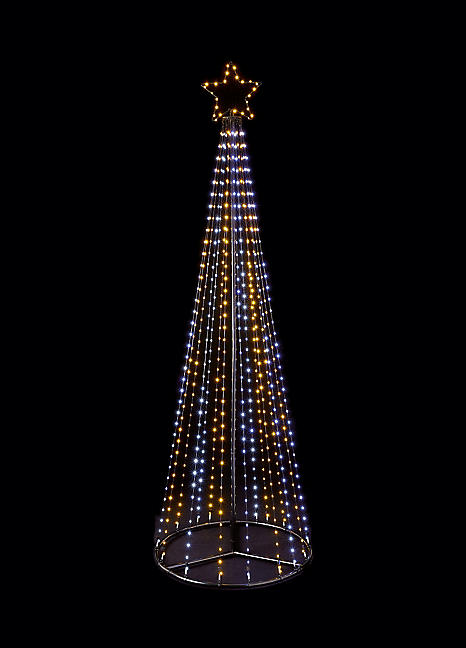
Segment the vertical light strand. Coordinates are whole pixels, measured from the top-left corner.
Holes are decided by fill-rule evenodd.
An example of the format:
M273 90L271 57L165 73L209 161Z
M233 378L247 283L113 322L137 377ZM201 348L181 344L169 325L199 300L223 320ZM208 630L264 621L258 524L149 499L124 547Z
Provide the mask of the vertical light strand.
M220 417L220 453L219 468L220 472L219 483L219 492L216 498L216 509L219 522L218 547L218 552L221 556L223 550L224 532L223 528L224 512L224 477L225 455L225 431L226 425L225 421L226 387L227 370L226 366L227 352L227 332L229 281L228 272L229 254L228 243L230 199L229 182L229 135L228 130L224 135L224 143L226 151L226 161L223 198L222 243L221 255L222 261L221 284L221 293L219 329L219 338L223 343L221 356L220 350L217 358L221 372L221 396L219 408L220 412L216 418ZM218 566L218 576L220 581L223 574L223 558L219 558L217 562Z
M259 498L261 490L261 486L258 482L256 472L257 472L256 459L257 446L260 446L259 439L257 432L258 427L255 418L253 385L254 369L253 343L252 338L253 335L250 312L249 301L247 290L247 256L241 261L241 271L242 281L241 286L243 302L243 320L244 346L246 354L245 360L246 364L247 398L247 431L249 443L249 453L251 466L252 482L253 516L256 521L258 520ZM243 248L243 252L248 251ZM244 236L247 237L247 231Z
M162 511L159 533L168 534L170 521L176 524L172 503L174 498L175 482L179 460L180 450L179 450L182 440L182 434L184 430L187 436L186 441L189 439L189 432L183 428L183 423L185 415L188 380L189 365L192 360L192 355L193 347L192 340L196 331L198 316L198 298L201 292L203 280L203 273L199 272L195 296L193 314L188 333L187 351L180 381L178 404L178 408L176 412L175 431L173 434L174 440L172 444L165 490L161 513ZM207 237L205 235L201 257L202 259L206 257L208 248ZM213 211L209 210L207 220L206 231L209 224L209 217Z
M240 410L238 420L236 424L236 434L240 431L243 447L242 452L243 458L244 508L246 520L248 515L246 451L245 422L245 407L243 353L243 347L241 331L241 309L243 302L241 298L242 292L239 286L241 282L241 267L239 262L243 255L243 240L241 235L242 227L242 216L238 175L239 156L239 129L241 125L241 120L237 118L232 121L231 163L230 167L232 216L232 239L235 248L232 252L232 287L231 294L235 306L232 310L232 318L234 322L236 343L232 344L232 353L236 353L238 357L233 359L239 365L240 397ZM249 553L249 534L248 525L246 525L246 553ZM250 577L250 562L249 558L246 562L246 576L249 583ZM236 409L238 402L235 396L236 392L233 388L232 393L232 406ZM232 478L232 490L234 492L236 481ZM235 476L235 469L232 465L232 475ZM232 428L236 420L233 416ZM235 453L236 448L232 448Z
M272 430L270 430L268 425L267 414L264 391L267 378L267 357L260 318L262 297L261 292L260 277L258 273L254 244L255 216L249 221L249 227L250 239L252 243L253 253L252 262L254 270L254 286L255 291L253 303L257 305L257 310L259 313L259 320L256 319L256 339L260 353L258 356L257 365L260 393L259 395L260 399L258 412L261 418L259 422L263 427L263 439L266 446L266 450L268 466L268 482L271 499L271 513L274 524L277 524L277 509L279 509L275 496L274 479L273 469L275 470L276 466L271 457L270 439ZM281 574L280 554L280 536L278 531L274 531L275 537L275 546L278 572ZM249 212L253 206L250 202L249 194L245 197ZM270 506L266 504L266 519L267 521L270 513L267 512ZM242 167L245 170L249 167Z
M224 137L225 133L222 130L219 147L221 151L221 161L218 198L215 216L216 225L218 232L218 236L216 256L217 256L215 278L215 289L216 301L218 298L218 314L216 309L214 313L214 318L212 324L212 337L214 337L216 320L217 320L217 346L216 355L214 359L215 367L215 375L214 379L215 385L214 398L210 400L210 406L213 410L210 415L210 436L212 440L211 453L211 471L210 480L208 491L208 521L210 522L215 512L217 493L215 489L215 477L216 471L220 472L216 462L216 452L219 434L218 411L218 405L222 395L221 387L220 383L222 379L220 354L221 350L222 321L221 314L223 294L223 280L219 280L220 261L223 257L222 240L223 235L222 220L224 197L224 183L226 160L224 153Z
M217 237L216 242L215 267L212 303L213 308L210 326L210 338L209 365L212 361L212 353L215 328L217 299L218 295L218 288L217 290L219 263L220 259L221 227L217 220L218 216L215 216L216 224L215 223ZM210 423L210 438L212 439L211 460L211 472L210 481L208 489L208 505L207 510L209 523L212 519L215 482L215 442L216 426ZM209 398L209 407L211 411L214 407L214 413L209 412L209 420L216 418L215 410L218 397L218 385L220 378L218 378L218 369L219 365L216 359L219 356L220 342L218 335L217 344L217 354L213 360L217 369L217 374L215 377L215 386L214 399ZM207 433L208 424L206 419L204 434ZM210 380L209 383L209 397L211 392Z
M200 349L202 334L203 308L202 310L198 329L196 358L190 360L194 364L192 372L194 380L192 380L191 405L189 409L187 442L191 431L191 424L195 411L201 416L207 408L202 408L196 411L195 405L196 393L200 399L202 396L199 392L198 378L199 370L199 360L197 357L200 353ZM200 467L193 470L194 476L198 482L198 490L202 490L204 468ZM200 510L201 508L199 504L195 507L198 512L196 519L198 522L201 515ZM186 444L184 459L187 462L188 452L188 445ZM199 299L197 299L197 309L199 309ZM207 253L204 250L203 257L205 258ZM201 421L198 419L198 429ZM205 290L204 292L204 299L205 297Z
M240 430L242 445L242 458L243 484L244 492L243 503L244 519L248 522L250 513L249 508L247 464L247 434L246 411L249 398L248 388L246 384L245 365L249 359L246 351L247 347L247 336L248 328L246 323L247 319L247 315L243 315L244 311L243 306L247 307L246 301L243 297L244 293L241 287L241 275L244 264L244 245L243 234L244 228L242 220L241 212L238 217L238 229L239 235L238 240L239 250L237 262L237 267L235 293L235 298L237 301L237 313L236 322L238 334L239 362L240 388L240 402L241 406L240 417ZM250 551L249 542L249 526L246 522L246 531L245 535L246 545L245 550L248 555ZM246 560L246 571L248 583L250 579L250 559ZM254 465L251 472L255 472Z
M240 253L237 282L239 293L241 297L239 319L242 356L242 378L245 386L243 392L243 408L241 413L243 442L248 442L248 450L242 448L245 455L244 469L245 489L245 500L247 500L247 507L246 520L252 515L256 521L259 517L259 495L261 491L256 477L256 452L258 440L256 436L257 428L255 417L252 380L254 375L253 337L249 295L247 291L249 250L247 248L247 214L242 206L241 193L244 188L244 181L241 176L240 167L242 163L242 146L237 144L236 177L235 181L236 193L236 198L241 207L238 217L241 225ZM250 498L247 495L247 480L248 464L251 476ZM246 551L249 552L249 526L246 524ZM242 124L240 124L239 133L239 142L243 135ZM247 573L249 582L249 561L247 561ZM249 502L249 498L252 503L252 508Z
M246 251L245 288L248 300L250 320L250 342L252 347L253 361L252 373L254 382L254 387L252 391L254 416L257 429L261 462L261 489L265 518L268 522L270 517L274 518L273 492L270 486L270 459L267 448L266 429L263 424L264 420L262 402L263 387L262 382L262 370L260 338L258 332L256 293L257 287L253 262L252 241L249 233L250 219L248 206L245 195L247 187L242 187L240 198L242 202L243 213L246 220ZM243 162L239 167L240 174L244 177Z
M201 510L201 489L204 469L202 467L205 461L203 457L205 450L202 446L205 441L201 441L201 432L200 428L202 424L200 415L196 435L196 443L195 452L192 469L192 478L189 515L189 524L192 526L194 510ZM201 258L201 270L205 275L205 288L202 303L201 318L199 324L201 329L205 308L205 297L210 285L208 280L212 281L210 274L214 266L214 262L212 258L212 247L215 251L214 238L215 234L212 226L206 230L209 232L209 250L207 256ZM204 398L207 358L207 347L209 335L210 304L206 327L207 329L204 355L202 385L199 399L201 409L203 406ZM190 555L191 541L191 531L188 530L185 544L186 548L185 559L186 563L185 570L185 577L188 573L188 564ZM196 499L196 488L197 487L198 495Z
M217 159L209 209L209 229L209 248L207 256L203 256L201 262L201 268L206 277L202 305L200 324L201 326L205 313L206 307L205 303L208 298L207 319L205 326L202 380L199 393L199 418L197 426L195 454L192 467L191 502L189 523L192 525L194 510L198 515L202 515L202 494L206 489L205 468L205 458L207 439L207 422L210 376L210 366L212 350L213 332L212 319L215 313L216 286L216 275L218 264L218 256L216 250L219 237L219 229L215 223L215 211L218 200L218 194L217 183L220 160L219 154ZM188 550L185 557L188 562L189 558L190 537L186 545Z
M251 301L248 289L250 281L250 255L248 235L248 222L247 209L241 206L241 216L244 232L243 238L245 245L242 246L241 275L241 285L243 304L243 322L247 322L247 326L243 327L245 338L247 385L248 417L247 421L250 446L249 450L252 476L252 484L253 516L255 521L259 521L259 498L263 484L259 484L257 477L256 455L258 443L262 462L263 454L258 431L259 427L256 414L253 382L255 378L254 333L254 320L251 311ZM240 168L243 164L238 164L238 177L237 184L239 201L242 206L241 195L244 188L244 181ZM239 137L243 136L242 129Z
M264 416L268 415L272 428L266 432L267 444L271 444L270 451L275 457L269 465L270 486L273 494L273 484L274 478L272 471L276 472L277 480L277 497L281 507L280 514L284 525L289 517L289 506L286 485L282 483L284 478L283 474L284 470L280 445L279 433L273 424L278 422L272 411L274 402L272 374L270 366L270 348L265 321L265 315L268 303L268 295L264 288L262 273L262 263L256 242L259 237L256 212L252 189L252 183L248 164L243 163L242 169L244 173L243 179L246 191L246 200L249 212L249 225L250 237L253 244L253 260L257 284L260 319L260 335L262 339L264 354L264 370L260 373L265 373L267 385L267 403L262 412ZM241 139L241 144L244 154L244 163L248 160L245 140ZM289 535L291 542L294 538Z
M215 256L215 264L213 267L213 285L210 291L209 314L209 331L208 338L210 341L209 345L208 364L209 364L207 385L209 394L210 397L211 370L213 341L214 337L217 300L217 284L219 264L221 236L222 234L221 226L218 221L219 216L216 215L212 217L216 236L215 245L216 249ZM203 433L206 438L207 435L208 420L207 415L211 413L206 406L205 411L204 429ZM216 194L216 203L215 207L217 211L221 207L222 197L219 191ZM208 506L208 521L211 521L212 510ZM209 408L212 408L212 403L211 398L207 399ZM210 484L208 490L212 491L214 484ZM222 164L221 158L219 158L219 163ZM204 444L208 440L205 438L204 437ZM207 482L205 487L207 490Z
M214 313L214 318L212 324L212 341L214 338L215 330L215 321L218 320L217 337L217 345L216 354L214 358L215 365L214 390L213 399L210 403L211 410L213 408L209 418L211 422L209 431L212 442L210 453L211 453L211 467L208 494L208 521L211 521L214 510L214 503L216 495L215 488L215 477L217 466L215 462L216 458L216 448L218 429L217 417L220 385L220 355L221 333L221 323L220 318L216 318ZM217 288L220 257L220 247L221 241L219 237L217 248L216 257L215 290L216 294L220 288ZM217 227L220 231L222 227ZM218 297L220 302L221 296Z
M189 430L191 430L191 420L197 413L197 429L192 431L191 436L195 435L194 466L188 465L189 446L186 444L184 459L184 467L193 477L191 497L191 506L189 514L189 523L192 523L192 516L195 497L194 490L197 484L199 494L201 492L204 479L203 459L199 460L200 447L200 427L202 427L202 418L205 413L203 393L205 389L207 350L206 342L208 338L207 332L204 334L204 324L206 316L206 297L209 286L209 276L213 236L212 228L207 227L204 242L208 244L207 252L201 256L200 271L200 278L204 278L202 296L197 303L198 318L197 331L192 343L196 348L192 370L188 368L188 373L192 371L193 376L190 413L188 421ZM182 499L184 486L185 473L183 473L180 488L180 499L178 503L177 515L181 517L183 503ZM201 511L201 495L198 494L195 507L197 511ZM202 365L202 380L200 386L198 377L200 365ZM201 357L202 345L204 345L204 353ZM195 406L198 402L200 410Z
M230 503L232 523L236 521L236 451L237 419L236 415L237 401L237 360L238 349L237 344L236 299L236 279L237 217L235 184L237 135L236 130L236 118L230 118L230 159L229 174L231 199L230 204L230 274L229 278L230 282L231 344L231 399L230 438L230 471L231 475L230 486Z
M216 243L216 260L214 289L215 300L220 305L213 312L213 317L211 325L211 339L214 339L217 323L217 348L214 360L215 367L214 376L214 395L209 399L210 413L208 430L210 434L211 444L210 454L211 458L211 468L208 489L208 521L210 522L215 511L215 500L216 496L215 485L215 476L217 468L216 462L216 448L218 428L217 414L218 408L220 383L221 379L220 370L221 319L220 315L222 295L222 285L219 281L219 269L223 231L222 226L222 218L224 198L224 183L226 160L224 153L224 134L223 130L220 134L219 151L219 173L217 197L214 216L216 232L218 236Z
M283 473L285 469L282 463L283 458L279 450L280 446L279 433L277 426L278 420L273 413L277 411L273 402L275 398L274 393L273 376L271 370L271 360L270 343L267 333L264 316L267 302L267 295L264 289L262 278L260 261L255 244L255 238L258 231L257 216L253 213L249 228L254 249L254 261L255 275L257 279L257 291L258 307L260 318L260 336L262 341L264 358L263 363L267 393L264 402L263 414L268 417L271 429L267 431L270 452L276 458L271 460L271 467L274 471L274 475L270 474L273 489L276 481L277 500L281 507L279 511L281 518L279 522L285 526L289 508L289 503L286 497L286 489L283 485ZM249 208L254 211L254 203L249 202ZM254 192L248 191L248 201ZM273 522L277 523L276 515Z
M235 297L237 304L236 324L237 328L238 340L240 395L240 403L241 407L239 424L242 444L242 453L244 498L243 505L244 516L247 521L249 515L248 504L248 491L247 468L246 458L247 452L246 447L246 406L248 397L246 393L246 381L244 369L245 361L245 345L243 342L244 333L243 328L243 307L245 303L242 297L242 291L239 285L241 280L240 276L242 265L242 260L244 252L243 247L243 240L241 235L242 225L239 226L239 250L237 264L237 272L235 290Z
M299 531L302 532L301 523L300 506L296 489L297 484L295 482L297 473L294 471L297 467L296 461L291 459L290 447L294 444L292 440L291 422L285 393L286 389L284 382L282 371L279 348L271 317L271 310L267 295L264 313L265 326L268 338L273 371L271 373L271 378L276 378L271 380L272 391L276 399L278 399L279 412L274 412L275 416L273 420L276 427L277 443L282 437L285 444L286 452L288 460L288 475L283 474L282 480L286 498L287 506L289 508L288 498L287 485L290 480L293 491L292 496L295 501L294 507L297 524ZM263 271L264 264L262 255L258 251L258 257L261 270L261 279L264 284L266 278ZM288 511L287 516L288 527L292 522L291 515ZM279 456L281 457L281 443L278 447L280 450ZM281 469L284 474L285 470L283 465ZM263 288L265 293L266 287Z
M251 227L252 236L254 241L255 253L255 263L258 280L260 285L261 298L261 326L264 342L266 355L268 382L270 389L269 413L271 418L271 422L276 426L274 431L275 441L273 442L277 449L277 462L279 466L278 493L281 498L280 503L286 507L287 511L283 509L279 510L282 516L281 522L285 527L288 516L289 505L286 495L286 476L283 474L285 469L282 460L282 456L280 451L280 431L278 428L279 419L275 418L281 415L276 413L276 407L271 406L276 397L274 393L276 386L273 380L273 374L269 369L270 358L273 354L270 351L270 342L264 320L267 311L268 297L264 287L263 275L262 271L263 267L261 258L257 249L257 241L259 229L255 221ZM254 203L251 203L251 209L255 210ZM253 220L257 219L256 213ZM279 388L278 393L282 393Z
M270 368L271 356L267 331L264 320L264 311L267 297L261 284L259 261L257 251L254 262L258 279L258 283L260 320L261 324L260 328L264 346L264 353L265 357L264 361L267 386L267 413L271 428L268 433L270 438L271 452L274 456L274 475L271 474L271 482L275 481L276 484L277 498L279 505L278 509L280 517L279 521L282 526L286 527L289 516L289 506L287 491L285 471L280 445L280 431L278 428L278 420L274 405L274 394L273 373ZM289 540L291 544L289 548L293 556L294 552L293 545L293 536L289 535ZM257 231L257 224L253 223L252 227L253 233ZM281 575L281 566L279 562L278 567L279 572ZM278 537L275 543L278 549Z
M244 181L241 176L241 168L244 163L242 145L239 143L243 134L241 122L236 143L235 176L235 198L239 208L238 212L239 232L239 256L238 261L237 292L241 297L239 304L238 325L241 354L241 379L247 381L246 391L242 387L241 431L243 443L243 451L245 503L246 507L245 516L247 521L249 517L249 505L247 472L246 441L250 441L249 454L251 477L251 499L253 503L253 514L256 520L258 519L258 491L255 461L255 428L253 395L252 378L255 358L251 358L251 349L254 345L252 328L249 324L250 320L250 300L246 285L248 268L247 263L247 214L243 205L242 196L244 188ZM245 525L246 554L250 552L249 524ZM250 560L246 559L246 569L247 583L251 580ZM247 405L248 415L246 413L245 405Z
M257 226L254 237L257 253L258 267L261 283L263 287L262 291L266 298L265 308L264 312L266 321L267 336L270 340L271 353L273 365L273 370L277 379L273 385L278 396L280 409L286 411L279 413L280 421L286 421L286 425L282 425L283 434L288 460L293 491L298 529L302 533L301 519L307 522L307 516L299 513L305 512L302 494L297 495L296 490L301 490L298 473L293 470L298 468L295 455L292 429L286 426L291 426L291 421L286 399L284 382L277 338L274 325L270 302L269 289L268 282L266 282L267 276L264 271L265 264L263 257L262 249L259 232L259 228ZM305 524L304 529L308 542L308 526ZM247 181L250 187L252 182L247 174ZM277 422L277 416L273 419ZM276 386L278 380L278 389ZM288 436L292 439L289 441ZM281 452L278 453L280 458Z
M242 444L243 466L244 502L244 516L246 520L249 520L247 466L246 459L247 452L246 447L246 406L249 397L246 391L245 365L250 361L246 354L247 342L247 315L242 314L247 308L244 292L241 287L242 275L244 267L244 228L242 212L239 210L237 218L237 247L236 272L236 279L234 293L237 304L236 323L238 336L240 393L240 401L241 407L239 424ZM236 195L240 190L241 186L237 167L240 156L237 151L236 159L235 188ZM236 128L241 128L240 122ZM238 137L241 131L237 131Z

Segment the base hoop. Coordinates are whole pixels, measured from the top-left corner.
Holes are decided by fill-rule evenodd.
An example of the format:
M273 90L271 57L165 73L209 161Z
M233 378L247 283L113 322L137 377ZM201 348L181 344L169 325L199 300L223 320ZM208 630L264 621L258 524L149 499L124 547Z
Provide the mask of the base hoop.
M188 584L211 587L245 589L253 587L261 587L282 582L298 575L312 559L312 550L309 542L296 532L282 527L264 522L239 520L233 523L229 521L211 522L180 529L162 539L157 538L154 554L156 564L168 575Z

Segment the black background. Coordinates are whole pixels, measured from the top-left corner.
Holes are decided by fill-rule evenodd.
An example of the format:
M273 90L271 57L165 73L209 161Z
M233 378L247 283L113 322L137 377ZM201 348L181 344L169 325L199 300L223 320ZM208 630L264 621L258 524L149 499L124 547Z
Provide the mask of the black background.
M387 562L387 520L392 515L377 477L385 468L395 418L393 400L400 397L392 376L397 363L399 315L391 309L400 235L400 200L395 191L396 103L387 88L393 79L385 53L375 59L355 40L313 30L285 43L272 37L265 46L237 43L203 48L207 35L188 44L175 39L157 47L150 38L132 38L89 58L77 88L67 98L77 116L63 144L77 153L70 173L71 213L60 253L74 267L63 288L72 332L67 341L76 371L71 396L78 449L84 456L76 487L79 500L75 528L92 568L88 585L98 600L157 627L178 609L249 616L263 604L311 615L310 622L368 610ZM219 128L211 119L213 98L200 87L203 81L218 79L231 59L244 77L263 82L251 104L256 119L244 122L265 257L269 266L273 312L283 353L283 365L297 438L297 453L311 521L314 561L299 578L272 588L247 592L207 591L173 582L157 569L153 560L153 536L167 470L177 388L194 294ZM80 78L82 62L78 56L73 74Z

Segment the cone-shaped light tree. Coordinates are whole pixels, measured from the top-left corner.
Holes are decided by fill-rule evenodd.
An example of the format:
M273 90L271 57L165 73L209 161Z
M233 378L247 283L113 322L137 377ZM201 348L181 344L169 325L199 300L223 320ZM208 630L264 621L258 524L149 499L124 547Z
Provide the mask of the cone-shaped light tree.
M254 117L248 102L258 89L260 83L242 79L235 65L227 63L223 80L204 83L202 87L215 97L213 120L221 123L220 133L198 279L180 384L169 466L161 514L156 524L155 560L163 570L182 581L219 587L251 587L270 584L295 575L311 560L310 532L295 450L295 436L288 401L279 344L272 312L268 274L263 255L243 121Z

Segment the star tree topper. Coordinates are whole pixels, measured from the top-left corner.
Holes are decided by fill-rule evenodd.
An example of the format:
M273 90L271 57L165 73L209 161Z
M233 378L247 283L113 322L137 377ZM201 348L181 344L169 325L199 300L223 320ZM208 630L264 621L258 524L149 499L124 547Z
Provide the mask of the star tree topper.
M246 116L249 120L255 116L250 111L248 99L255 94L260 83L251 80L247 81L239 77L237 66L230 62L225 65L224 79L220 81L206 82L201 86L215 97L215 101L213 120L216 121L221 117L230 116Z

